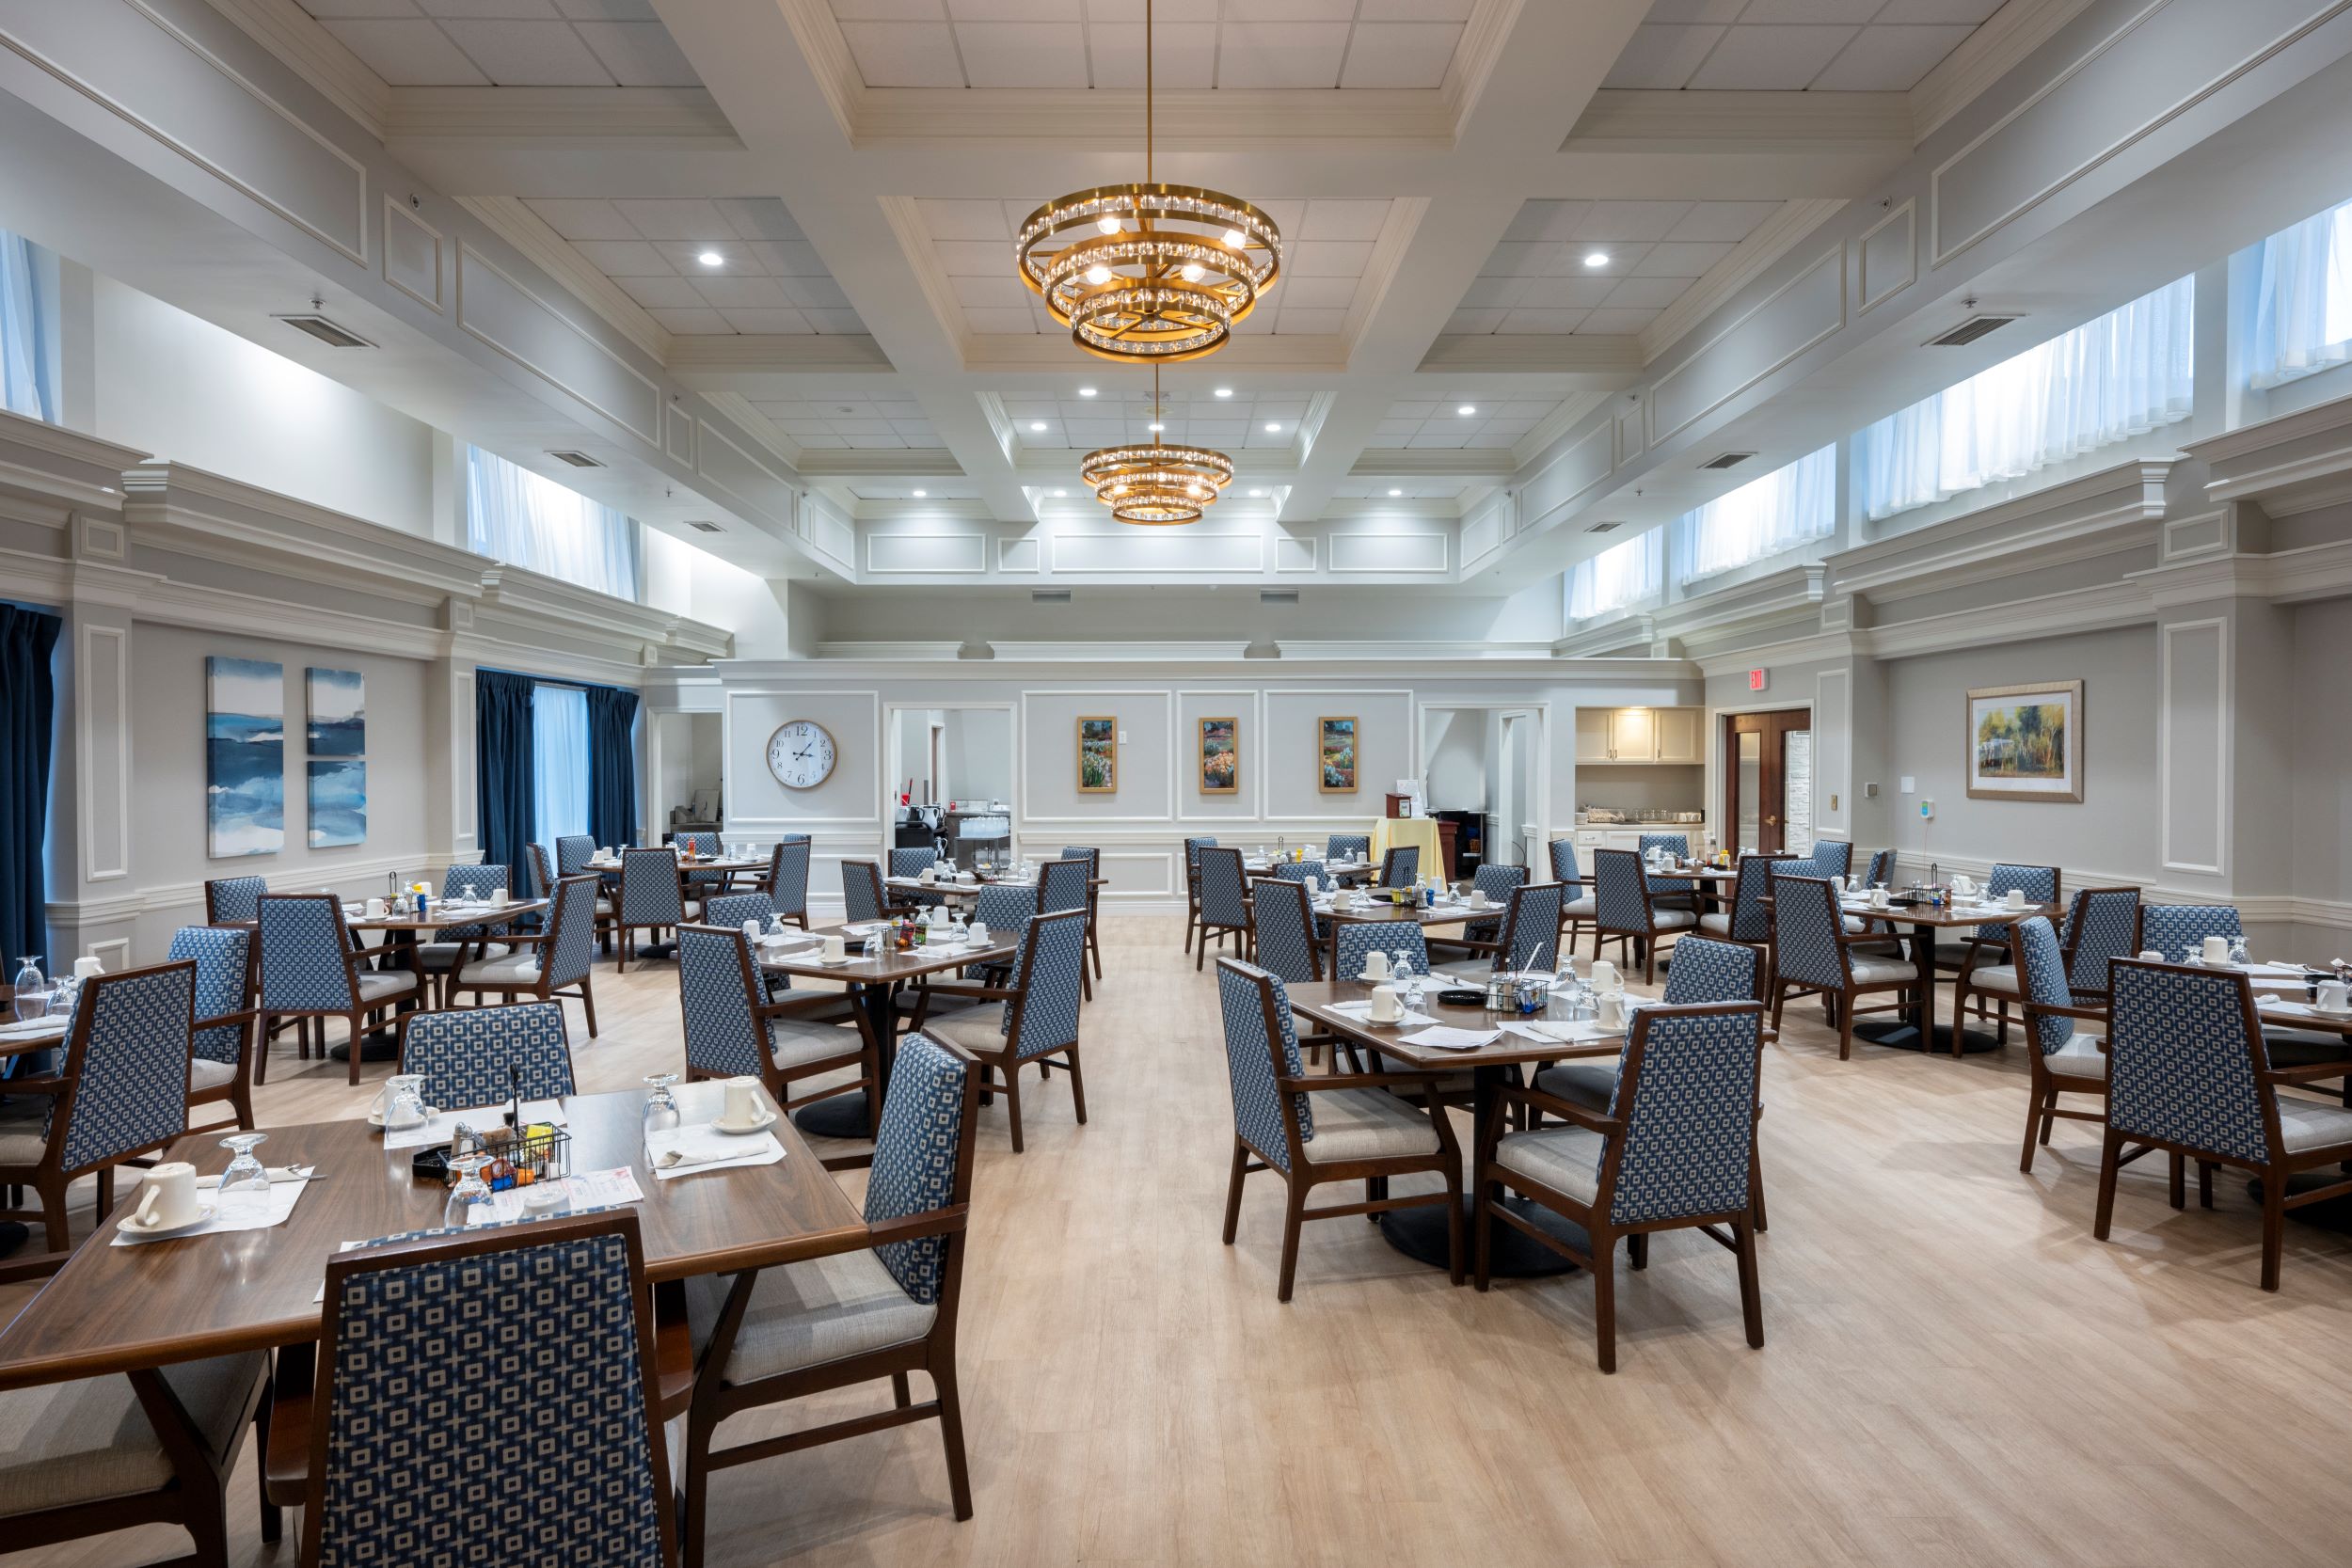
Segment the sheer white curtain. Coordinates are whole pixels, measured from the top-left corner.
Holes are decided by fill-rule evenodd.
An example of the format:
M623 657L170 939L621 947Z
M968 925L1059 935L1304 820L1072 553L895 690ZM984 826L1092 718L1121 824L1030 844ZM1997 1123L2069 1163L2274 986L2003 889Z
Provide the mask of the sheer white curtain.
M56 306L56 264L55 255L13 233L0 231L0 405L11 412L55 423L59 420Z
M2194 277L2185 277L1870 425L1854 438L1857 499L1869 519L1879 519L1992 483L2015 478L2188 417L2192 396Z
M550 867L559 863L554 843L559 836L589 832L589 782L590 761L586 694L581 689L541 682L533 687L531 701L535 780L534 839L545 847Z
M623 514L481 449L468 447L469 547L474 552L621 598L638 598L638 526Z
M1676 520L1677 583L1683 584L1786 551L1836 531L1836 448L1833 443L1684 515Z
M1657 527L1577 563L1568 573L1566 614L1571 621L1592 617L1657 596L1662 589L1664 529Z
M2352 360L2352 203L2346 203L2270 236L2256 247L2256 272L2250 315L2243 337L2249 386L2258 389L2278 386Z

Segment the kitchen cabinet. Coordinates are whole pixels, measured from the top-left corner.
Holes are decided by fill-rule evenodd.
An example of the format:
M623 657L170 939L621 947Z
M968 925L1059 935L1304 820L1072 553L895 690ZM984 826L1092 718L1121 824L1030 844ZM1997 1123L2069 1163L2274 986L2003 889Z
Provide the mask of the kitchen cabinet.
M1611 720L1613 710L1598 708L1579 708L1576 712L1575 734L1575 761L1579 764L1605 763L1611 759Z
M1655 741L1654 760L1662 763L1699 763L1703 761L1704 713L1699 708L1677 708L1656 709L1653 727Z
M1641 707L1613 709L1610 721L1611 758L1617 761L1654 761L1657 731L1652 709Z
M1579 765L1670 764L1697 764L1705 761L1705 710L1692 707L1625 707L1621 708L1580 708L1577 712L1575 759Z

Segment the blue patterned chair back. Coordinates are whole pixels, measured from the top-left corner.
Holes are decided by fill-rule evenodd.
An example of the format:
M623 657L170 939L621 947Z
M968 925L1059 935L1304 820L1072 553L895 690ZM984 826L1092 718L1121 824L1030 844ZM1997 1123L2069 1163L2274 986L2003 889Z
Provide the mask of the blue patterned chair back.
M1677 942L1662 999L1666 1006L1686 1006L1730 1002L1762 1001L1762 954L1756 948L1738 943L1687 936Z
M1800 863L1789 857L1751 853L1741 859L1736 879L1729 935L1739 942L1760 942L1770 940L1772 910L1762 901L1771 895L1773 867Z
M628 847L623 849L618 923L634 927L675 926L684 919L676 856L668 847Z
M1426 941L1422 927L1410 921L1347 922L1338 927L1334 979L1352 980L1362 977L1366 956L1375 948L1388 952L1392 973L1398 958L1410 958L1417 973L1427 974L1429 967Z
M2067 1008L2074 1004L2059 942L2046 918L2038 915L2013 925L2018 960L2020 1000L2028 1006L2026 1028L2031 1038L2045 1056L2062 1049L2074 1035L2074 1021L2071 1018L2029 1011L2034 1005Z
M763 927L775 912L772 899L764 892L753 891L714 896L705 901L703 923L714 926L740 927L745 919L757 918Z
M1851 842L1840 840L1818 840L1809 858L1815 869L1810 875L1825 879L1850 875L1853 847Z
M1084 862L1087 866L1089 879L1100 876L1100 849L1094 847L1079 846L1064 846L1060 852L1060 859Z
M1896 852L1890 847L1874 851L1868 861L1864 879L1866 887L1891 882L1895 871Z
M588 976L594 962L596 904L598 895L598 879L590 874L558 880L555 906L541 961L542 979L549 989L574 985Z
M1077 1042L1085 955L1085 919L1081 911L1064 911L1039 916L1026 924L1013 958L1014 982L1022 996L1005 1004L1003 1025L1017 1060L1024 1061Z
M1371 842L1369 835L1348 834L1330 834L1327 836L1326 859L1331 861L1368 861Z
M852 922L872 922L882 918L887 898L878 863L869 860L843 860L841 865L846 920Z
M352 1011L359 1005L349 964L350 946L339 899L326 895L269 895L259 900L261 1006L269 1011Z
M559 879L584 874L596 847L592 836L585 834L560 835L555 841L556 871Z
M1387 887L1405 887L1417 885L1420 880L1418 846L1391 847L1385 855L1380 875L1380 885Z
M1550 882L1516 887L1506 895L1504 914L1497 928L1503 959L1515 971L1550 970L1555 966L1558 933L1567 890L1562 883Z
M1645 857L1652 848L1670 849L1677 859L1686 859L1689 853L1688 834L1680 833L1645 832L1639 837L1637 852ZM1693 891L1695 885L1690 879L1657 877L1649 877L1649 884L1653 892L1686 894Z
M329 1262L315 1449L326 1457L310 1481L306 1546L322 1568L444 1560L451 1552L482 1563L591 1562L614 1568L664 1568L671 1559L674 1505L650 1378L651 1322L636 1214L617 1212L426 1236L348 1253ZM532 1441L501 1445L495 1457L452 1449L486 1418L485 1412L530 1412Z
M1550 841L1549 849L1552 880L1581 890L1583 880L1583 876L1579 864L1575 846L1571 839L1563 838Z
M1496 905L1507 905L1514 890L1527 884L1529 874L1526 867L1484 863L1472 876L1473 891L1483 891ZM1492 941L1501 925L1500 917L1467 923L1464 933L1473 940Z
M1309 983L1320 977L1311 906L1305 887L1294 879L1259 879L1252 889L1258 962L1288 983Z
M674 846L681 850L691 847L698 857L717 857L724 853L721 833L711 831L692 831L672 834ZM700 889L725 884L733 874L724 871L697 870L687 873L687 883Z
M1778 871L1773 878L1775 967L1780 977L1802 985L1843 990L1851 973L1842 942L1843 926L1836 894L1827 879Z
M577 1092L561 1003L528 1002L493 1006L419 1012L409 1015L404 1033L401 1071L422 1076L424 1102L444 1110L503 1105L516 1087L523 1100L548 1100ZM518 1086L509 1076L519 1073Z
M801 915L806 913L811 841L803 836L779 842L771 850L767 890L778 913L786 915Z
M445 869L441 894L442 900L462 899L478 901L508 887L510 867L501 864L453 864ZM445 928L435 934L433 940L439 942L482 941L489 935L487 927L475 925Z
M933 846L896 847L889 850L888 876L895 878L917 878L923 871L935 865L938 860L938 851Z
M1246 927L1249 918L1240 849L1225 847L1209 847L1200 854L1200 918L1204 924L1224 927Z
M258 900L268 891L266 879L261 877L238 877L211 879L206 882L207 921L211 924L257 920L259 916Z
M1750 1199L1752 1133L1756 1105L1762 1008L1752 1002L1726 1010L1654 1007L1640 1010L1609 1111L1624 1129L1609 1141L1618 1164L1609 1212L1613 1225L1634 1225L1748 1209Z
M2244 935L2239 911L2233 905L2144 905L2140 910L2138 937L2134 951L2159 950L2169 961L2180 958L2185 950L2199 948L2208 935L2234 939Z
M1283 983L1262 968L1220 956L1216 968L1236 1132L1279 1170L1290 1170L1289 1144L1283 1125L1286 1115L1304 1139L1312 1139L1314 1123L1310 1095L1299 1090L1290 1093L1286 1109L1278 1080L1304 1076L1301 1054Z
M1086 910L1089 890L1087 863L1078 860L1057 859L1041 863L1039 878L1040 900L1042 911L1049 913Z
M685 925L676 930L686 1062L691 1072L721 1076L773 1076L772 1037L766 1022L755 1017L754 1006L760 999L750 948L739 928Z
M1328 875L1326 863L1320 860L1303 860L1296 862L1277 862L1272 868L1275 878L1303 885L1311 879L1320 883L1327 880Z
M2264 1086L2257 1074L2267 1069L2260 1030L2247 1025L2252 1007L2247 977L2241 973L2144 963L2134 959L2114 964L2110 1039L2108 1126L2128 1137L2153 1138L2252 1163L2266 1163L2270 1153Z
M877 1132L863 1215L869 1226L932 1212L968 1200L973 1144L972 1061L917 1031L900 1043ZM960 1255L952 1234L886 1243L875 1248L876 1256L911 1298L926 1306L937 1303L951 1284Z
M1595 925L1602 930L1647 933L1652 924L1647 891L1648 887L1640 854L1629 850L1597 849L1594 852Z
M2060 943L2067 954L2067 975L2074 991L2101 996L2108 990L2108 967L2113 959L2135 956L2139 905L2138 888L2079 888L2072 897Z
M1987 876L1987 894L1994 898L2003 897L2012 890L2022 891L2029 902L2046 905L2058 902L2060 874L2055 866L1999 863L1993 866Z
M1040 888L1035 884L1010 884L999 882L982 886L976 900L973 918L997 934L1020 931L1040 911Z
M167 954L167 962L193 960L197 966L193 1004L195 1021L224 1017L245 1010L251 975L252 933L243 927L183 927L174 933ZM248 1024L228 1024L196 1031L191 1042L195 1056L234 1065L240 1058Z
M546 847L536 842L525 845L532 879L530 896L536 898L552 898L555 877Z
M62 1116L61 1168L69 1174L115 1162L167 1142L186 1132L191 1029L198 966L183 961L89 979L81 985L69 1034L65 1075L72 1085L70 1099L50 1103L48 1136L57 1138Z
M1218 839L1213 836L1194 836L1184 839L1188 873L1197 873L1199 866L1199 853L1201 848L1218 847Z

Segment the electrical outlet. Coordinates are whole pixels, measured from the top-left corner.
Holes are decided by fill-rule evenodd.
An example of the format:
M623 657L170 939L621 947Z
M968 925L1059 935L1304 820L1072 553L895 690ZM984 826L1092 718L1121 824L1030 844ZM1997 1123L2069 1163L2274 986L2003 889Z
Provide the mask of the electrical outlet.
M1875 782L1866 782L1864 791L1866 800L1873 800L1879 798L1881 791L1881 785Z

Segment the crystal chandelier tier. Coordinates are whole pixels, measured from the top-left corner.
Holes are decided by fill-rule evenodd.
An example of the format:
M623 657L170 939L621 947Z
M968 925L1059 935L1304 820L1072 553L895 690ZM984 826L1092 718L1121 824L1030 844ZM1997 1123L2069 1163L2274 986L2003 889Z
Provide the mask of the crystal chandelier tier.
M1183 524L1196 521L1232 482L1234 471L1232 460L1220 451L1188 443L1167 443L1156 433L1161 421L1157 369L1154 365L1154 435L1151 442L1120 444L1089 452L1080 463L1080 477L1119 521L1143 525Z

